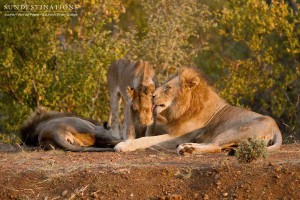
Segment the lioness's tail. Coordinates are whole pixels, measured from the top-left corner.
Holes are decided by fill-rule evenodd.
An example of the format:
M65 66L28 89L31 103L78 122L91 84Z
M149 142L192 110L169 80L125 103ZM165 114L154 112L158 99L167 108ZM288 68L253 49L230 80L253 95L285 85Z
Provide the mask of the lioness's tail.
M87 147L82 147L74 145L66 141L64 137L60 134L57 134L57 137L51 138L53 139L53 143L58 147L65 150L69 151L78 152L101 152L114 151L114 149L112 148L105 148Z
M275 151L279 150L282 144L282 137L281 133L279 129L277 129L274 135L273 142L273 144L272 145L267 147L268 151Z

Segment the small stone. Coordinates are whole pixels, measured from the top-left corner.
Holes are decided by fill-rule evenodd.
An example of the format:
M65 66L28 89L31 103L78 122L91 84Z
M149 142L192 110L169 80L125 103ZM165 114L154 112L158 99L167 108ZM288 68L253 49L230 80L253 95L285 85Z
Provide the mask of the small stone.
M282 170L282 166L278 166L275 170L276 172L280 172Z
M214 178L215 180L220 178L220 175L219 174L215 174Z
M203 200L209 200L209 196L206 194L203 195Z
M61 196L66 196L68 194L68 190L64 190L61 194Z
M99 199L99 195L95 192L93 194L92 192L92 197L95 199Z
M130 197L133 197L134 196L132 192L130 195Z
M224 194L223 192L223 197L227 197L228 195L229 194L225 192Z

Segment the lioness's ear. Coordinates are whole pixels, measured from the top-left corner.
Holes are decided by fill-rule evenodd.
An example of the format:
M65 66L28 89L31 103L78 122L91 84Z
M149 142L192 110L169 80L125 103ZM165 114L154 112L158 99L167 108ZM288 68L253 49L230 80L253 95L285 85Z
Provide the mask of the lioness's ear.
M129 86L127 86L127 93L130 98L133 99L134 95L134 88L133 88Z

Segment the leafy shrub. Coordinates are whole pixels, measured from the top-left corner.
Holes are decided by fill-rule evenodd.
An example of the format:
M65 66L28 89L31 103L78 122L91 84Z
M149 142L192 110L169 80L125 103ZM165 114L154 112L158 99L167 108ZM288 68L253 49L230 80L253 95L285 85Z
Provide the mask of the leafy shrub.
M196 0L164 0L166 1L156 0L151 1L145 0L140 1L140 8L142 13L139 17L144 19L142 28L133 24L125 30L121 30L122 36L126 41L126 57L133 59L147 59L157 72L160 80L164 80L170 75L183 66L193 66L196 55L199 51L207 46L204 34L199 33L204 33L211 23L210 16L210 12L207 7Z
M266 142L262 140L250 139L249 140L245 140L241 142L239 146L236 148L235 155L239 163L250 163L260 158L261 157L266 158L268 155L266 146Z
M19 137L15 134L0 133L0 142L3 142L9 144L20 144L21 142Z
M112 61L123 56L125 51L112 35L106 25L117 19L122 10L122 6L119 0L104 0L97 3L88 1L80 1L76 17L0 17L0 46L0 112L1 122L0 127L9 132L18 130L27 114L38 106L44 106L50 109L73 112L86 117L91 117L100 120L105 120L108 112L108 96L106 88L106 70ZM62 1L52 0L50 1L38 1L39 4L59 5ZM5 2L13 5L15 1L1 2L1 10ZM27 4L34 5L37 1L29 0ZM73 3L73 1L66 1L65 3Z

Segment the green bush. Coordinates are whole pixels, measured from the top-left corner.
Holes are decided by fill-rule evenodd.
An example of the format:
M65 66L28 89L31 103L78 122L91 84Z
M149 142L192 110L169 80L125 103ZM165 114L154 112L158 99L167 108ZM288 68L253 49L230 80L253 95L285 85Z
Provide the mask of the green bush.
M15 134L0 133L0 142L3 142L7 144L21 144L21 141L19 137Z
M250 163L262 157L265 158L268 156L267 147L266 142L262 140L250 139L249 140L245 140L241 142L239 146L237 147L235 152L235 156L239 163Z
M139 4L141 12L140 17L143 21L144 26L136 26L136 24L132 24L125 29L120 31L122 36L126 42L127 57L133 59L144 59L150 61L150 63L157 72L160 80L164 80L170 75L183 66L193 66L195 58L198 52L206 47L207 45L204 34L207 29L211 24L210 13L208 7L195 0L167 0L163 1L159 0L150 1L144 0L140 0Z
M25 117L30 111L38 106L44 106L50 109L73 112L86 117L91 117L100 120L105 120L108 112L108 96L106 86L106 74L107 68L113 60L123 57L124 50L117 40L115 39L106 25L117 19L122 10L122 4L119 0L107 1L102 0L99 4L82 1L77 5L81 7L77 11L78 17L7 17L1 16L0 21L0 69L0 114L2 119L0 125L8 132L18 130ZM38 1L39 4L61 4L61 1L55 0L49 1ZM9 3L14 4L15 1L7 1L1 3L1 10L5 3ZM26 4L33 4L38 3L32 0ZM103 6L101 12L99 10L99 5ZM67 1L63 3L71 3L74 1Z

